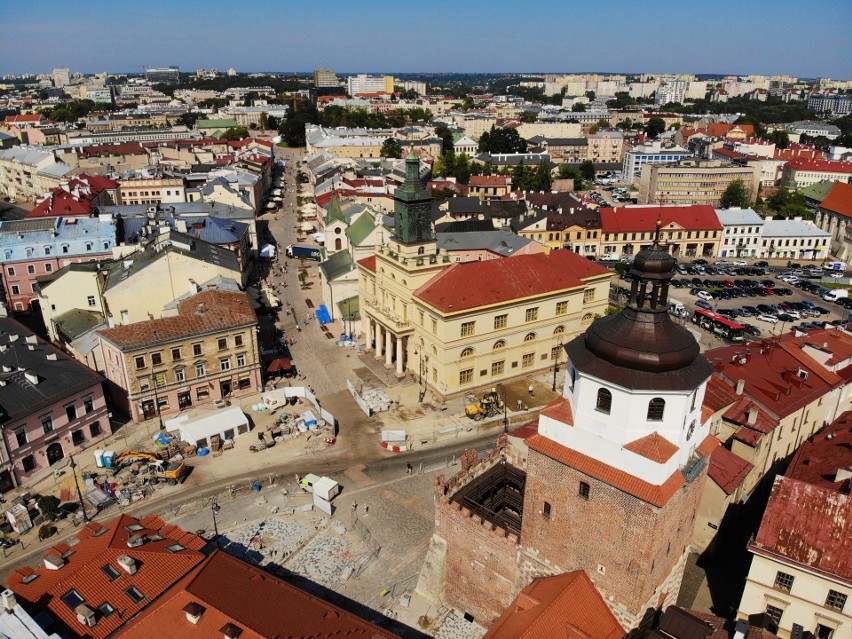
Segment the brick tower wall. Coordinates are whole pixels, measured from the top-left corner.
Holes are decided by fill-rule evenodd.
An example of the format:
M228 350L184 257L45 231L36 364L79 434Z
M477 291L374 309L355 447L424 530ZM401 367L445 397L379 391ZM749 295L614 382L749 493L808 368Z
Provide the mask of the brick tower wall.
M603 595L621 623L629 629L641 621L648 606L657 607L662 593L666 592L665 601L671 600L672 574L676 572L688 545L703 486L706 472L675 494L664 507L660 508L530 449L528 462L521 541L523 547L542 560L558 566L562 571L585 570ZM579 482L590 484L589 500L579 495ZM544 501L550 503L550 517L543 517Z

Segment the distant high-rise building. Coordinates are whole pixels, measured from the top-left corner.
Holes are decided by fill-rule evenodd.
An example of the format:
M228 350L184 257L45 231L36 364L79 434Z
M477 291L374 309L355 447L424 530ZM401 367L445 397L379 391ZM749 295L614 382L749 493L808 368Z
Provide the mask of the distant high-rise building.
M70 70L67 68L55 68L52 73L52 80L55 87L61 87L66 86L70 84Z
M335 71L323 69L314 70L314 87L333 87L339 85Z
M177 66L171 66L167 68L145 68L145 77L147 81L156 83L165 82L179 82L180 78L180 68Z
M229 68L227 71L227 75L232 77L237 75L237 70L234 68Z
M394 84L393 80L393 76L373 76L365 74L361 74L347 78L347 91L349 95L353 96L357 94L370 93L393 93Z

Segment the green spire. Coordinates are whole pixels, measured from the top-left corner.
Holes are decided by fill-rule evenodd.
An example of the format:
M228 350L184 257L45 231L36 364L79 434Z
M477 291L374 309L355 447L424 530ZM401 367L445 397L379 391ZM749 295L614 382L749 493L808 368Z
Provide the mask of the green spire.
M405 162L405 180L396 190L394 194L395 203L394 212L394 229L393 236L396 240L408 244L414 244L432 241L434 237L431 220L432 195L430 191L425 189L420 178L420 159L414 154L413 143Z
M328 210L325 221L327 225L337 220L347 223L348 221L342 212L339 201L335 191L332 191L332 195Z

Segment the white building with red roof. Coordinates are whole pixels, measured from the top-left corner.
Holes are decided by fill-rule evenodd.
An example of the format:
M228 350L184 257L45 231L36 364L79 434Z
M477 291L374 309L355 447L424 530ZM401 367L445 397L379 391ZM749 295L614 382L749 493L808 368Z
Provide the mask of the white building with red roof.
M842 260L847 261L852 258L852 185L844 182L835 182L827 196L819 203L814 221L817 226L831 234L831 254Z
M800 189L824 180L852 183L852 162L835 161L799 158L789 161L785 166L782 181L783 185L792 188Z

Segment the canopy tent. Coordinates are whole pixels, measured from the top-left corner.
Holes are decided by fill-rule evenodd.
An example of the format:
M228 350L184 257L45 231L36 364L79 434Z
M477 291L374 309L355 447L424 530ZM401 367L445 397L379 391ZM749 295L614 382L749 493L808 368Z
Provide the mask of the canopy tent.
M315 225L312 223L307 221L302 223L300 227L302 231L311 231L315 230Z
M249 420L239 407L235 406L215 410L195 419L191 419L185 415L166 421L165 425L169 431L178 431L180 439L200 447L210 448L210 438L215 435L219 435L222 440L234 438L249 431Z
M267 367L267 372L273 374L286 375L295 373L295 369L290 358L279 357L272 360Z
M274 258L276 253L276 249L274 245L270 244L264 244L261 248L259 252L260 257L270 259Z

